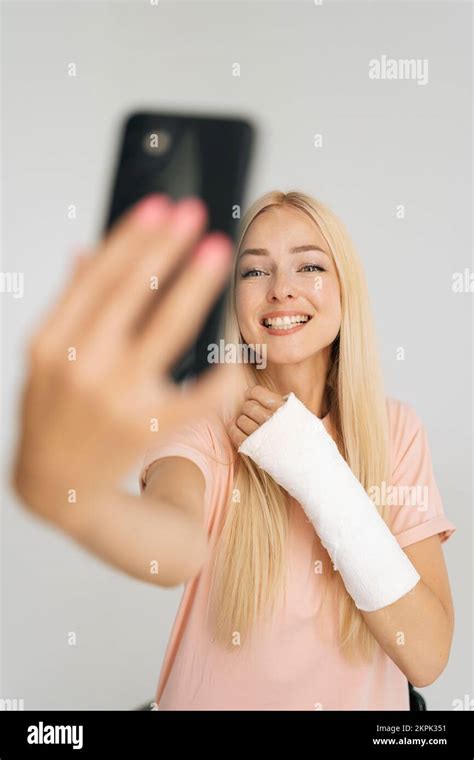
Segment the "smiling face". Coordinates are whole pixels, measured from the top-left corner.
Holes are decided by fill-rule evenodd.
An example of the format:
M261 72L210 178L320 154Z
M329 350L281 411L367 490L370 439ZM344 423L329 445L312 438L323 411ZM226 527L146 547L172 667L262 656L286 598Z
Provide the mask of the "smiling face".
M310 359L331 345L339 332L341 317L339 282L334 262L327 243L312 220L303 212L292 207L271 207L258 215L250 225L243 239L236 274L236 311L241 334L247 344L267 344L267 364L292 364Z

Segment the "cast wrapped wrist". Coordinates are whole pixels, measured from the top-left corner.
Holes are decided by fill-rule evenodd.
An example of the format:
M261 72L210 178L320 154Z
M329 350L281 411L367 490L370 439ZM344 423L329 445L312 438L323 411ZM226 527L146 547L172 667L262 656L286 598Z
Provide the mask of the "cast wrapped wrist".
M298 501L313 524L336 569L340 572L346 588L358 608L365 611L374 611L395 602L413 588L420 579L420 575L398 543L363 487L339 452L336 444L321 422L294 394L290 393L285 403L240 446L238 451L250 457L290 494Z

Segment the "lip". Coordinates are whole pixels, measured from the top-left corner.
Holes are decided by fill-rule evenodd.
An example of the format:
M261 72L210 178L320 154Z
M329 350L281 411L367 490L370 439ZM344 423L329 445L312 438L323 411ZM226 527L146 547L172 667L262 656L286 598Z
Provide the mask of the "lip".
M285 311L271 312L264 315L261 319L260 324L264 331L272 335L279 336L292 334L297 331L305 327L311 320L313 316L303 311L287 310ZM271 317L296 316L298 315L309 316L308 322L296 324L294 328L288 329L289 328L284 329L276 327L268 327L263 324L263 320Z
M276 311L265 313L260 320L261 324L264 319L275 317L292 316L302 315L312 317L312 315L302 310L279 310L281 311Z

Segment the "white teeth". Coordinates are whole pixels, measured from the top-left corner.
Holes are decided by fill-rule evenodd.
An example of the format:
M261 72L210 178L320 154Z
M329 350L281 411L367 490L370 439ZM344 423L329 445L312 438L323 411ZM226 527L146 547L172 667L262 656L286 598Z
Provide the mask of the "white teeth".
M296 315L294 316L289 316L268 318L263 320L264 325L268 327L278 327L278 329L289 329L293 327L297 324L302 323L309 321L309 316L305 315Z

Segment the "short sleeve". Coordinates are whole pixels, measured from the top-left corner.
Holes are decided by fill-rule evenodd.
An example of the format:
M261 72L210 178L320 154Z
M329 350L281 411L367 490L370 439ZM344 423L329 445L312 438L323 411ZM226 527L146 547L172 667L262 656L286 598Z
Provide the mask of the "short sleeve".
M182 456L194 462L202 472L206 480L211 477L209 455L210 446L204 423L201 419L190 424L181 426L165 436L161 436L159 442L149 447L145 452L139 476L140 491L145 490L148 471L151 465L159 459L172 456Z
M207 514L213 488L214 476L212 453L212 440L205 419L197 419L190 423L179 427L168 434L160 436L159 442L151 446L145 451L139 475L140 492L143 493L146 487L148 472L152 464L158 460L168 457L183 457L195 463L202 473L205 481L205 510Z
M441 542L445 542L456 531L456 527L448 518L445 513L441 496L435 479L430 448L425 427L414 409L408 405L393 399L388 401L391 439L391 456L392 476L386 496L389 507L389 522L391 530L402 548L439 533Z
M166 434L161 435L157 443L149 447L144 454L138 479L141 494L145 491L149 469L155 461L168 457L183 457L195 463L202 473L205 481L204 516L207 528L211 527L213 515L216 507L225 497L232 471L232 454L227 436L220 419L215 417L197 419L185 424Z

